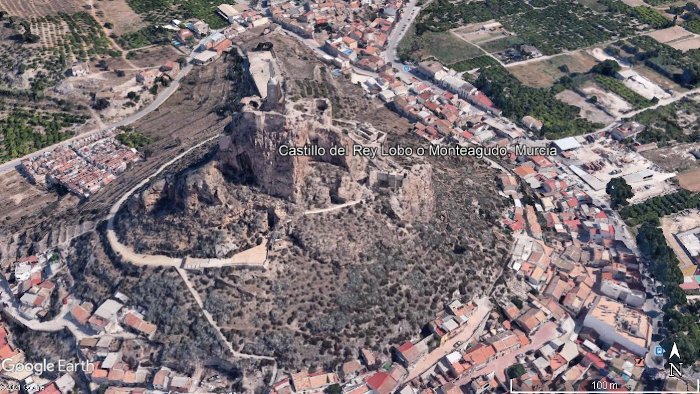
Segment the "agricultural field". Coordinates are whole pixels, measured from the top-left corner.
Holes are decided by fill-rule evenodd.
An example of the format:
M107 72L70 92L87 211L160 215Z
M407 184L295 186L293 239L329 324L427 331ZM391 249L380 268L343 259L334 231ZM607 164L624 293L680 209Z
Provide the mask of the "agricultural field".
M549 89L529 87L521 83L504 68L498 67L490 67L482 70L474 85L488 96L498 108L502 109L504 115L517 122L521 121L522 117L529 115L541 120L544 125L540 132L540 136L552 139L581 134L589 133L602 126L588 121L578 116L581 108L563 103L556 98L556 94L562 91L564 87L556 85Z
M621 216L631 227L651 220L652 221L681 211L687 209L697 208L700 201L700 194L694 193L687 190L681 190L674 193L653 197L641 203L628 206L623 208L620 212Z
M504 51L510 48L519 46L525 44L525 42L522 38L515 36L506 37L481 43L479 45L482 49L490 53L496 53Z
M506 38L511 34L501 26L500 23L493 21L486 21L488 22L473 23L450 31L465 41L481 46L482 44L503 38Z
M620 97L632 105L636 109L640 109L653 105L653 100L648 100L623 84L622 82L617 79L611 77L597 74L599 75L594 75L594 80L598 85Z
M216 7L222 2L218 0L127 0L128 5L147 22L154 24L163 24L168 23L173 19L179 19L184 20L192 18L200 19L209 24L210 27L214 29L225 27L228 23L216 13Z
M700 37L697 37L696 35L680 26L673 26L673 27L649 33L648 35L660 43L668 45L684 52L692 49L696 49L700 48ZM693 22L697 22L695 19Z
M632 105L617 95L605 89L595 82L592 78L584 77L578 84L578 90L584 94L585 94L588 99L595 97L596 105L605 109L605 111L616 117L620 116L633 110Z
M154 26L148 26L133 32L124 33L116 39L120 46L126 50L140 48L151 45L163 45L170 44L174 36L173 31Z
M626 15L637 20L651 28L658 29L669 27L673 25L672 21L662 14L653 8L646 6L631 6L619 0L599 0L601 4L605 5L608 9L608 11Z
M98 0L93 3L96 11L96 16L101 22L111 24L111 32L118 36L137 31L147 26L141 18L127 3L127 0Z
M475 69L479 69L492 66L501 66L492 56L483 55L471 59L460 61L456 63L450 64L449 67L459 72L469 71Z
M618 41L606 48L607 53L612 54L623 62L634 66L643 64L685 88L693 88L700 85L700 49L692 49L685 51L678 50L666 44L661 43L646 35L644 35Z
M526 12L505 17L500 20L507 29L514 32L527 43L534 46L547 55L555 54L565 50L573 50L593 45L597 43L630 35L637 31L634 25L634 20L611 13L598 13L577 3L562 3L543 9L537 9ZM576 14L576 18L571 17Z
M567 50L573 50L632 35L652 26L666 26L670 21L651 8L642 10L630 11L624 3L614 3L618 0L591 0L585 1L595 8L590 8L577 2L540 1L527 3L515 0L501 0L461 2L457 3L440 0L431 3L422 11L415 25L415 34L419 36L427 32L441 32L453 29L462 36L462 26L481 22L496 21L501 23L505 31L514 33L517 38L504 39L504 41L473 40L467 37L472 42L493 53L522 44L532 45L546 55L551 55ZM612 4L616 7L606 7Z
M482 55L483 53L479 48L469 43L449 32L426 32L421 35L415 35L415 27L410 27L398 48L399 57L406 60L419 61L430 57L434 57L443 64L448 64L455 63L462 60L469 59Z
M84 1L80 0L45 1L19 0L0 0L0 10L4 11L9 15L17 15L25 18L40 17L62 13L72 14L83 10Z
M533 87L551 87L558 80L569 73L585 73L599 62L594 57L585 52L581 51L568 54L564 54L557 56L537 61L533 61L522 64L514 64L508 66L508 71L524 84Z
M0 61L0 71L7 76L4 82L14 87L30 88L35 91L40 91L62 79L65 69L75 62L84 62L103 55L119 56L120 52L113 49L101 26L86 11L70 15L63 13L56 16L33 17L29 20L6 24L0 28L0 50L4 55ZM31 41L13 39L19 29L23 29L25 37L32 36ZM28 34L25 26L29 26Z

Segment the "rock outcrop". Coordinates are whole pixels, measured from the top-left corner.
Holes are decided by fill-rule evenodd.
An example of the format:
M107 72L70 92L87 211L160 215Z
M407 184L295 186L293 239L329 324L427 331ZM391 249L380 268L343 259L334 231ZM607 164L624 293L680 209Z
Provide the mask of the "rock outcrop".
M329 203L332 196L356 197L358 192L349 192L357 189L347 183L354 183L366 177L367 159L349 154L342 156L329 154L332 146L343 146L351 153L353 141L344 130L332 124L331 107L327 100L318 99L302 101L286 108L284 113L272 111L266 112L250 109L243 110L233 121L230 132L220 139L218 160L229 175L253 182L267 193L296 202L303 202L309 197L318 202L319 190L307 190L308 178L315 176L314 163L328 163L337 167L337 180L331 184L325 198ZM314 146L324 148L326 153L322 155L286 155L279 153L282 145L290 147Z
M406 171L397 192L390 197L390 205L394 213L400 218L406 221L418 221L425 222L432 218L435 208L435 197L432 182L432 167L429 165L415 165Z

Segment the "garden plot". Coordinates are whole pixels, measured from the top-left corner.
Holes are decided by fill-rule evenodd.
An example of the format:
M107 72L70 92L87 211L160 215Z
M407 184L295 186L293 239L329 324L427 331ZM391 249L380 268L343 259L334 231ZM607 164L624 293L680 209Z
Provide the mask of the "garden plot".
M593 82L589 81L582 85L579 89L586 94L589 98L593 96L597 96L597 104L603 108L605 112L615 117L618 117L633 110L633 106L617 95L605 90Z
M583 97L575 92L570 90L565 90L556 95L557 99L563 102L581 108L579 115L591 122L596 123L600 123L606 125L612 123L615 119L611 116L600 109L593 104L587 101L585 97Z

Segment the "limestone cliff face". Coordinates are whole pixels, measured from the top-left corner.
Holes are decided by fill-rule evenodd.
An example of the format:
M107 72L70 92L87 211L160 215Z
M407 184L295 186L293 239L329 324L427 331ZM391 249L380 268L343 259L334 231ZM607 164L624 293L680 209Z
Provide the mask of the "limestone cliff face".
M341 129L331 124L330 105L324 100L309 100L287 108L284 114L277 112L265 112L254 110L245 110L233 119L230 133L220 138L218 159L223 169L233 176L246 179L258 185L262 190L271 195L285 198L291 201L300 202L313 194L313 200L318 201L318 191L307 190L307 178L316 176L313 162L319 162L333 164L342 172L337 178L348 177L354 182L366 176L367 163L365 159L351 155L341 156L331 156L329 151L332 146L344 146L350 153L353 142ZM279 149L283 145L298 147L312 145L325 148L327 153L317 156L287 156L280 154ZM334 189L325 194L327 199L338 192ZM337 182L335 188L339 187L341 182ZM348 195L344 190L341 194Z
M219 144L219 159L223 166L231 170L238 175L256 183L269 194L295 200L300 192L300 185L308 165L309 158L304 156L283 156L277 153L280 145L289 144L300 146L304 144L306 139L306 130L287 127L285 115L275 112L265 112L251 111L242 113L232 121L233 129L231 134L222 137Z

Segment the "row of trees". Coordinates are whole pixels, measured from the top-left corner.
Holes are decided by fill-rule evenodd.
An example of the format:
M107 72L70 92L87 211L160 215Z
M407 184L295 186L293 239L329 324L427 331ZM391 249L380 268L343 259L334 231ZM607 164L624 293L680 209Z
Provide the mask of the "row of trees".
M700 203L700 194L695 194L685 190L681 190L677 192L661 196L657 196L647 200L642 203L622 208L620 211L621 216L628 224L633 226L647 222L656 222L662 217L676 213L686 209L696 208Z

